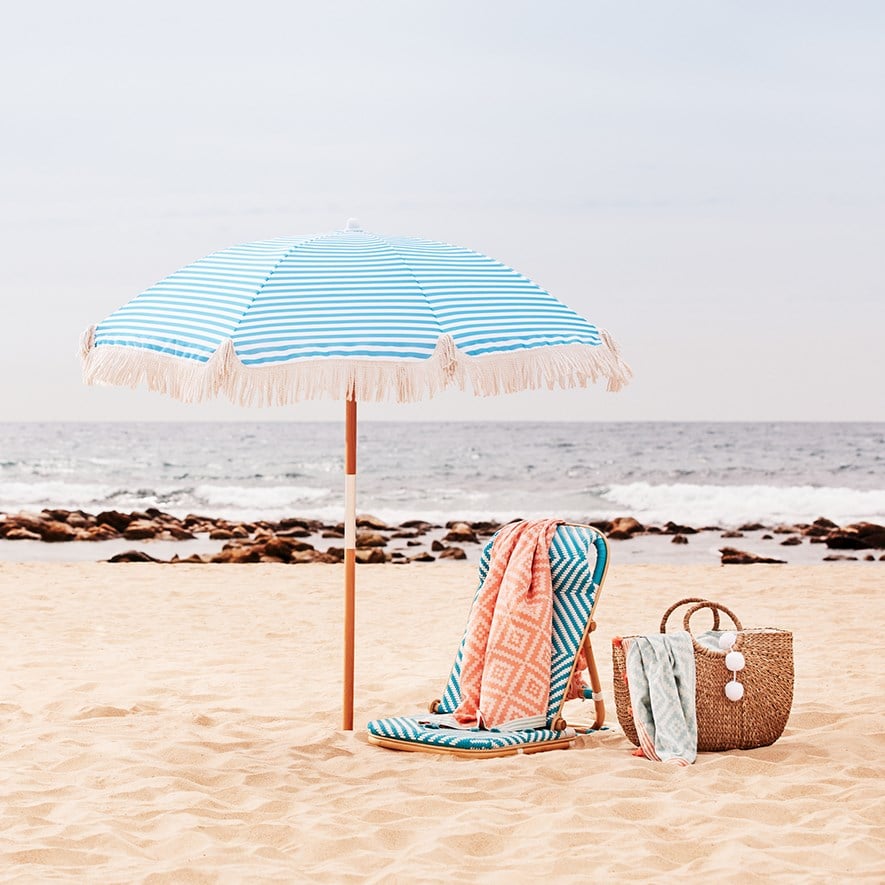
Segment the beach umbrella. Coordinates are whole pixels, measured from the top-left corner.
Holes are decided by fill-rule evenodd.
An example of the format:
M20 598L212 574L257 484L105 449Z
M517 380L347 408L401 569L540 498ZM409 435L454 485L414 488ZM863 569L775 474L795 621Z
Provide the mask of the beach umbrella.
M221 394L242 405L283 405L325 396L345 400L345 580L343 728L352 729L356 518L356 409L358 401L416 401L453 386L484 397L543 387L575 388L604 378L609 390L618 390L631 376L612 338L512 268L481 254L441 242L368 233L352 218L343 230L314 236L276 238L227 248L200 259L153 285L83 334L81 350L85 383L147 387L185 401L198 401Z

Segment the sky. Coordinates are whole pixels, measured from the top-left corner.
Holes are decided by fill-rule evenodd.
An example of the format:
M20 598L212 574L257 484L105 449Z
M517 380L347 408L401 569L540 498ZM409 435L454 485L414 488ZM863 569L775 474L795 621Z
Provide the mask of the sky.
M191 406L143 390L85 387L80 378L78 335L151 284L207 253L241 242L335 230L356 216L367 231L447 241L487 254L513 266L615 337L636 378L618 395L595 389L480 399L456 392L414 405L362 405L361 418L400 420L470 419L615 420L885 420L885 3L758 0L687 2L351 2L66 2L50 1L6 8L0 46L0 299L0 420L333 420L344 414L338 401L248 411L223 401Z

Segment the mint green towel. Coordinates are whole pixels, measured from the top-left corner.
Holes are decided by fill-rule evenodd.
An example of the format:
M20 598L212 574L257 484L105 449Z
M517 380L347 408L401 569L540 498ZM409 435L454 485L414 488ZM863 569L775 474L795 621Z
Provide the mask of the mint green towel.
M627 678L633 717L644 755L650 759L684 765L694 763L697 753L697 727L695 703L696 674L693 643L688 632L679 631L671 633L625 638Z

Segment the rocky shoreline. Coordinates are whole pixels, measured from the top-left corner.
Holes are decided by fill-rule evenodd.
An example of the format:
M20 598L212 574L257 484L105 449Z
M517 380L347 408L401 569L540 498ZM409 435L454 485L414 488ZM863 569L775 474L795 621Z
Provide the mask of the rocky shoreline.
M126 550L110 557L109 562L219 563L340 563L343 559L343 524L330 524L314 519L294 517L275 521L240 522L192 514L180 518L153 508L129 513L110 511L93 514L80 510L45 509L39 513L0 514L0 541L38 541L48 544L129 540L135 542L208 540L224 544L219 551L160 559L141 549ZM854 560L885 561L885 555L873 552L885 550L885 526L867 522L841 526L821 516L812 523L773 525L750 523L730 529L719 526L694 527L669 521L661 525L644 525L630 515L607 520L589 521L612 541L621 542L656 536L669 537L672 544L686 545L695 534L712 533L730 541L751 535L786 548L804 544L822 544L823 561ZM402 564L474 558L465 551L477 551L502 525L496 522L452 520L443 526L416 519L392 525L366 514L357 517L357 561L361 563L385 563ZM780 557L760 555L728 545L718 548L721 564L785 563Z

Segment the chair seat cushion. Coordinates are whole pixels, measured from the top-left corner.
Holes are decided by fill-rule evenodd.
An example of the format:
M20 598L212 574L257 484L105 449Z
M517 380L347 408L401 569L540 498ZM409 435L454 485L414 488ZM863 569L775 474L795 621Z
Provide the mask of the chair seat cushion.
M505 732L475 729L464 730L444 728L420 723L417 717L392 717L370 721L367 725L370 741L392 748L434 750L446 752L505 754L518 752L526 748L548 749L551 744L566 746L576 738L575 730L530 729Z

